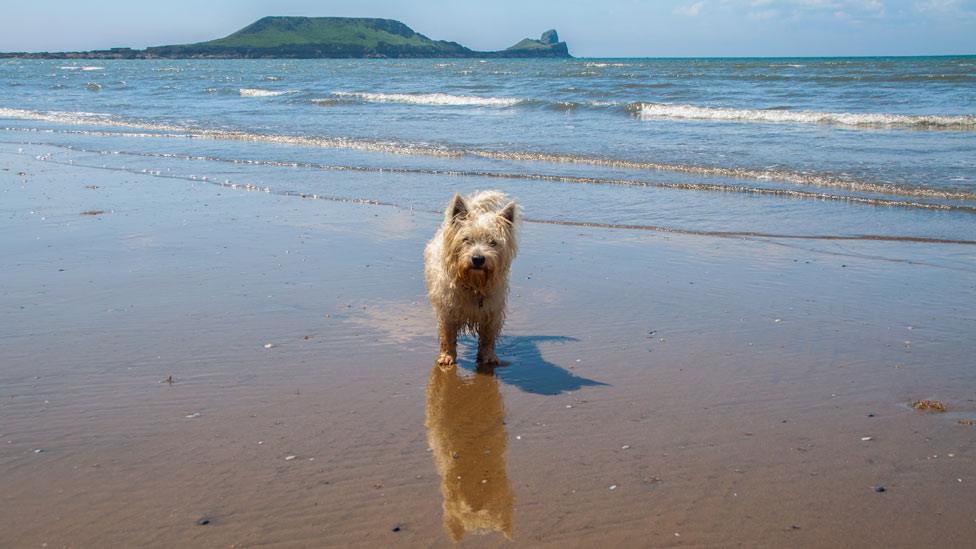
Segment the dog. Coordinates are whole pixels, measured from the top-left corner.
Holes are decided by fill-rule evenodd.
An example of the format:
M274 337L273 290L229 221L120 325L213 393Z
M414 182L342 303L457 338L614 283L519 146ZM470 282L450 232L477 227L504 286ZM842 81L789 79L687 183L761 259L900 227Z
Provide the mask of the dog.
M504 323L510 266L517 253L516 228L518 217L518 206L499 191L480 191L465 198L456 193L446 209L443 223L425 249L425 275L429 297L438 322L439 344L438 365L446 366L456 364L458 332L465 331L478 335L478 365L493 366L500 363L494 349L496 340Z

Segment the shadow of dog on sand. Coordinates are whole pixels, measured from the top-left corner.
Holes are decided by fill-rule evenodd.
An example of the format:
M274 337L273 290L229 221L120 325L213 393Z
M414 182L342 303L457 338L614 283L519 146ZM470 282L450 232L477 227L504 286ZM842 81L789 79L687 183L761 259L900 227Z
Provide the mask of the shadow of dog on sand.
M504 383L514 386L525 392L542 395L557 395L575 391L588 386L608 386L608 384L576 375L572 372L554 363L547 361L542 354L539 344L578 342L577 338L566 336L556 336L538 335L534 336L504 335L498 343L498 353L504 359L501 366L494 369L494 375ZM462 368L471 371L476 370L476 362L472 352L477 348L476 339L470 336L465 336L460 340L465 347L464 359L460 363Z

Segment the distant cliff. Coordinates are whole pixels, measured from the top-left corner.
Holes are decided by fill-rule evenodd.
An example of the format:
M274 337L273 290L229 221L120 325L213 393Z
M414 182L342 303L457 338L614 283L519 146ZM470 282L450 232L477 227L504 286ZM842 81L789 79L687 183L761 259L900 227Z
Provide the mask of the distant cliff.
M261 58L545 58L571 58L566 42L560 42L555 30L545 31L539 40L525 39L505 50L484 52L472 50L455 42L433 40L415 31L400 21L372 18L308 17L265 17L224 38L199 43L150 47L143 50L125 48L77 52L0 53L0 57L79 59L205 58L226 59Z

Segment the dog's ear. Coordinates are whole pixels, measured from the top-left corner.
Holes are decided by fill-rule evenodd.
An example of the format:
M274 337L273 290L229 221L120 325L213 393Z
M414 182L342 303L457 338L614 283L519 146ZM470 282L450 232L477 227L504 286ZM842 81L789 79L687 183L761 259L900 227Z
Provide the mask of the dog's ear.
M503 219L507 220L510 224L514 225L515 223L517 212L517 205L515 202L511 202L503 208L499 214Z
M444 217L449 224L466 217L468 213L468 207L461 195L456 192L448 206Z

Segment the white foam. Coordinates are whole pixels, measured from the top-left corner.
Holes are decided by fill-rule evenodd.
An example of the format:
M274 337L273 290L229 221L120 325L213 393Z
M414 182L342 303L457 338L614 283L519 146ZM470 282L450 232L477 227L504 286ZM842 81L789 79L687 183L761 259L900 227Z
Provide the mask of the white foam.
M633 106L633 110L643 119L677 119L788 123L815 124L832 124L856 127L906 127L967 130L976 130L976 115L913 115L882 113L855 113L781 110L739 109L676 104L639 103Z
M418 105L451 106L510 107L522 103L522 99L455 95L440 93L418 94L397 94L349 92L337 91L332 94L339 97L353 98L368 102L400 103Z
M626 67L631 65L623 63L617 63L595 62L588 62L583 65L587 67L595 67L599 68L608 67Z
M241 97L272 97L284 95L291 92L285 91L270 90L253 88L242 88L238 90Z
M120 120L109 114L94 112L36 111L31 111L23 109L11 109L0 107L0 118L10 118L22 120L37 120L45 122L55 122L60 124L111 126L117 127L154 129L168 131L176 131L180 128L163 124L142 124Z
M509 161L588 165L618 169L664 171L697 175L760 180L777 180L805 185L845 189L860 192L970 201L976 200L976 194L970 191L907 187L868 181L859 181L827 174L771 169L756 169L675 164L526 151L507 151L449 148L416 143L336 137L250 133L245 131L201 129L157 123L124 120L112 115L88 112L38 111L0 107L0 118L45 121L65 124L121 127L170 133L124 132L100 130L56 130L28 128L22 131L41 131L75 133L95 136L149 138L197 138L218 140L260 142L307 147L316 147L451 158L474 156ZM704 183L707 188L717 186ZM17 128L2 128L9 131Z
M104 70L106 67L98 66L79 66L74 65L70 66L64 66L58 67L62 70L72 70L93 71Z

